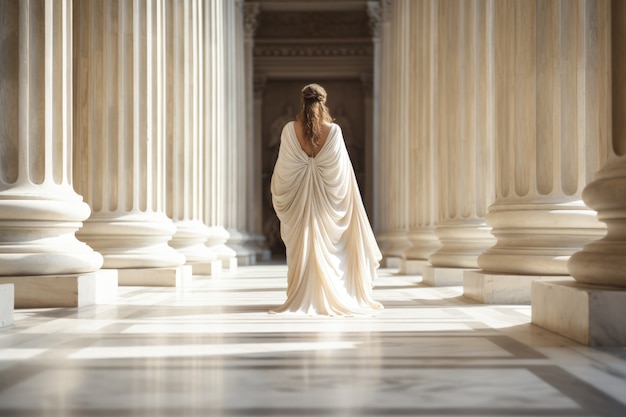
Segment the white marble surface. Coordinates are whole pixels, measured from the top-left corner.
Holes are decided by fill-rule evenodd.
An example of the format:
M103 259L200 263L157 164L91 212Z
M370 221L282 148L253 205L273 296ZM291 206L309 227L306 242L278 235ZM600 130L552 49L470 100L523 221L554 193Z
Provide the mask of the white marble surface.
M65 307L80 307L94 304L98 302L111 302L116 296L117 281L110 274L99 270L95 272L75 274L0 277L0 284L12 283L14 287L14 302L15 308ZM99 290L103 294L98 294Z
M189 286L193 278L193 271L191 265L182 265L177 267L159 268L140 268L118 269L118 279L119 285L126 286L156 286L179 287Z
M14 284L0 284L0 328L12 325L13 321L14 299Z
M491 273L480 270L466 270L463 275L463 279L464 295L479 302L487 304L531 304L531 286L534 281L546 281L567 279L567 277L561 276L556 276L522 275Z
M626 290L614 287L597 286L582 284L572 280L567 281L535 282L532 287L532 323L587 345L598 346L626 346L626 328L621 320L614 319L626 317Z
M267 310L284 302L286 273L285 265L255 265L218 278L196 277L188 287L121 287L115 304L70 308L16 310L14 326L0 330L0 415L93 416L97 415L134 416L245 416L392 416L626 416L626 349L591 349L530 324L530 306L483 305L462 296L462 287L431 287L420 284L420 276L399 276L396 270L382 269L374 294L387 308L374 317L329 318L268 315Z
M437 267L430 265L423 266L422 274L424 283L433 286L456 286L463 285L463 278L464 272L468 269L460 268Z

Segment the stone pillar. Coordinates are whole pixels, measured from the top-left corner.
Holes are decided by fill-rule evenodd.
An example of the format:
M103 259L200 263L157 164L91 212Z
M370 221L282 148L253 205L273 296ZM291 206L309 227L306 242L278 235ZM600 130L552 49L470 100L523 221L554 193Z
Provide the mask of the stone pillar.
M586 93L590 105L596 109L593 117L601 119L602 132L608 132L608 140L601 140L608 152L608 161L594 176L583 192L584 201L597 212L598 219L607 224L607 233L603 238L590 243L569 258L568 269L575 281L534 282L532 288L532 322L538 325L587 345L598 346L626 346L626 329L622 323L626 312L626 122L623 116L626 109L626 53L624 40L626 36L626 3L619 1L586 2L582 12L589 35L581 39L588 51L584 61L597 72L598 79L587 78ZM587 134L597 135L593 125L587 127ZM605 78L608 72L610 81ZM608 115L608 123L604 124Z
M16 307L76 306L94 303L95 271L101 267L103 261L101 255L75 237L75 233L89 216L91 210L72 186L72 2L52 0L47 2L27 1L0 1L0 135L0 266L1 284L14 283Z
M380 161L379 157L380 147L380 90L381 68L381 41L382 19L382 9L379 1L368 1L366 8L368 14L373 46L373 70L371 75L362 76L366 100L366 118L368 125L369 139L366 143L365 163L367 168L367 179L365 192L367 196L366 203L369 218L375 231L377 231L379 204L377 196L380 188L378 184L380 172L379 167Z
M492 57L492 1L466 1L444 0L438 2L440 16L438 32L439 47L438 60L438 118L437 185L439 214L435 233L443 247L428 257L432 266L425 266L423 272L423 282L433 285L463 285L463 274L466 269L478 269L477 257L496 242L484 220L487 209L494 199L492 190L494 186L492 156L493 152Z
M373 64L379 66L380 108L378 133L379 143L388 144L389 110L391 99L389 88L391 65L391 21L391 0L381 0L380 14L381 20L379 32L380 36L379 46L380 44L379 62ZM373 226L380 249L383 253L390 246L389 237L390 222L389 217L389 206L390 190L388 185L390 178L389 165L390 146L378 146L378 160L376 180L374 191L376 198L376 209L373 216ZM386 262L383 260L383 267Z
M120 285L176 285L191 277L191 269L180 268L186 257L167 245L177 229L165 213L165 95L164 0L106 1L82 0L74 3L74 101L75 105L74 136L76 145L74 177L77 189L91 205L92 214L78 234L79 238L90 244L104 256L104 268L118 268Z
M257 115L260 121L261 114L256 113L262 111L255 106L257 98L255 93L253 63L254 36L257 28L257 17L260 11L260 2L245 2L243 6L244 50L245 76L245 102L247 115L246 120L247 140L246 151L248 159L247 185L249 204L247 210L247 220L249 227L249 247L255 251L257 260L267 261L271 260L271 252L267 246L263 232L262 209L263 205L262 180L262 148L261 125L257 124Z
M225 58L225 105L227 110L225 114L225 126L226 142L225 153L227 174L226 179L226 200L225 225L230 235L227 245L237 252L238 265L251 265L255 263L257 253L248 246L247 219L248 202L247 185L248 157L246 122L247 118L247 107L245 101L245 90L243 43L243 21L242 0L224 2L224 39L226 51Z
M411 6L410 0L399 0L389 3L383 2L383 35L386 39L383 47L388 48L388 55L383 57L384 82L381 87L386 90L383 94L387 109L382 115L385 121L381 126L380 140L385 143L389 151L380 156L387 159L385 168L390 174L380 181L388 191L382 197L381 216L387 219L383 224L384 229L379 236L381 243L381 250L384 256L384 265L388 267L398 267L403 253L409 244L407 240L407 223L408 219L406 202L408 195L406 170L408 165L408 130L406 124L408 109L408 95L406 88L410 80L408 62L410 46L408 14Z
M166 214L174 221L176 232L169 244L185 256L187 264L191 265L194 275L215 275L221 272L222 265L215 252L210 250L205 244L210 234L210 230L202 221L204 197L204 178L202 171L204 160L204 140L203 129L204 119L202 94L203 90L203 2L196 0L167 0L165 12L167 37L166 50L169 57L166 61L167 88L166 93L167 104L166 157L167 166L166 197Z
M603 235L605 227L595 219L595 212L586 207L581 198L581 193L591 174L598 169L601 158L598 153L607 127L596 106L598 90L589 86L602 84L605 75L598 67L601 63L594 54L599 46L595 31L597 2L517 1L494 1L494 14L494 115L496 198L486 218L498 243L477 258L481 272L467 271L464 278L465 295L485 303L530 303L531 281L567 274L567 260L586 243Z
M204 189L204 223L209 226L210 234L206 244L211 250L216 252L224 267L232 271L236 270L237 264L236 253L224 243L229 239L229 234L224 227L225 221L224 210L228 207L225 202L225 190L228 172L226 170L227 163L225 150L229 139L225 134L225 113L231 110L225 108L225 66L224 18L223 1L217 0L211 0L204 3L204 23L203 27L204 39L203 45L204 51L204 73L203 94L204 104L203 108L204 116L204 165L203 178L205 178Z
M409 116L407 121L411 134L409 138L409 165L407 174L409 193L407 201L409 213L409 230L407 235L410 245L403 253L400 265L400 274L422 274L424 268L428 263L428 257L439 248L440 244L434 233L437 216L437 200L435 191L437 187L436 162L436 136L437 132L436 115L440 114L436 107L438 103L438 81L439 77L437 69L438 35L438 6L435 0L419 0L412 2L410 13L411 26L410 35L413 42L409 64L413 71L413 75L409 88Z

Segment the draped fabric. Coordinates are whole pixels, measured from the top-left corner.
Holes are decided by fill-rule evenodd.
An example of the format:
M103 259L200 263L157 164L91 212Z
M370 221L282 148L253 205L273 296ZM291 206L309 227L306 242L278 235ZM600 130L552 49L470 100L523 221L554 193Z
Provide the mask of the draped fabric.
M384 307L373 299L371 295L377 268L382 257L364 209L355 176L339 126L333 123L325 144L316 156L310 157L301 147L294 128L294 122L290 122L283 128L279 153L272 177L271 188L273 205L280 221L281 235L286 247L288 274L287 300L283 305L272 311L326 315L341 315L366 314Z

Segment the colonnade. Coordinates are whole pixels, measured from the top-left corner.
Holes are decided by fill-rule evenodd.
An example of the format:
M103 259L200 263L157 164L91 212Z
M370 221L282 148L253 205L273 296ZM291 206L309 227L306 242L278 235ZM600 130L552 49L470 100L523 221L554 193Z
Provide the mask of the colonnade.
M248 164L244 157L248 140L243 44L243 1L200 0L24 1L0 2L0 63L1 81L0 96L2 140L0 146L0 282L15 284L16 306L77 305L93 302L93 290L104 282L146 285L179 285L195 274L217 274L224 268L236 268L238 259L247 264L255 262L256 252L248 248L247 191ZM62 277L74 277L73 297L68 293L58 295L64 302L50 300Z
M382 34L393 41L386 58L398 67L381 67L381 107L391 110L381 112L380 148L387 142L394 148L409 149L410 163L390 153L381 152L381 166L391 166L384 191L378 193L381 218L393 218L395 222L381 222L378 231L384 256L406 273L422 272L425 282L435 285L463 285L465 295L485 303L533 303L533 322L588 344L626 343L624 329L609 336L604 327L615 328L624 309L616 300L624 300L626 283L625 250L624 150L621 113L624 100L623 75L624 5L606 0L571 2L548 1L438 0L384 2L389 29ZM603 284L614 301L604 303L600 318L595 317L592 293L599 291ZM583 308L593 317L573 320L564 313ZM400 254L390 242L404 238L411 244ZM392 196L408 186L405 199ZM612 327L599 322L613 321ZM559 293L558 304L552 296ZM565 282L551 282L558 277Z

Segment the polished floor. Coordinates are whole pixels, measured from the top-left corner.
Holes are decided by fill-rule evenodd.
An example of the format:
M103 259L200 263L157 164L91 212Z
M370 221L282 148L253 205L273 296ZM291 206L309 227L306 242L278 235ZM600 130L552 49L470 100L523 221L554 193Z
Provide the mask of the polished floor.
M320 318L271 315L266 311L284 301L286 268L283 264L240 267L236 273L218 278L196 277L192 285L183 289L156 287L120 287L118 304L82 308L16 310L14 326L0 330L0 416L429 416L626 416L626 348L590 349L530 325L530 306L484 306L463 297L461 287L433 288L419 284L420 276L400 276L390 269L381 270L374 297L387 307L375 317Z

